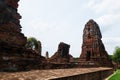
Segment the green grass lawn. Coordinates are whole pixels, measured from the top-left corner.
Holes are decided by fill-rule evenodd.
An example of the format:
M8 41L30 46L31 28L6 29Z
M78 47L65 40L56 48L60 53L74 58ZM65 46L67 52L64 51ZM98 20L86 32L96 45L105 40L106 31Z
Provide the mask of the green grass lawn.
M109 80L120 80L120 69L116 71L113 76L110 77Z

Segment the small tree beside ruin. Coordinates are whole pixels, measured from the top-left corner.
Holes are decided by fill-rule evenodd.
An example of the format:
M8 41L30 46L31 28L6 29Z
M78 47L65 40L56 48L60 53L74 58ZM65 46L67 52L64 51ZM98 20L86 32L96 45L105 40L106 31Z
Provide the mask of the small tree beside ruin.
M42 47L41 46L41 42L36 39L37 38L31 37L26 39L28 40L27 41L26 48L34 50L39 54L41 55L41 51Z
M113 61L119 64L120 64L120 47L116 47L114 52L113 55Z

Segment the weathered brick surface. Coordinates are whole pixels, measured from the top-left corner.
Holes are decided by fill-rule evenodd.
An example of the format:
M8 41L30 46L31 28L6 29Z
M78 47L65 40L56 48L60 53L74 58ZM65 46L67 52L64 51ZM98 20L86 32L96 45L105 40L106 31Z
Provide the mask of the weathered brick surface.
M68 76L59 78L55 78L55 79L54 78L50 80L104 80L106 79L104 78L106 78L113 73L113 70L103 70L99 71L92 72L81 74Z
M65 43L61 42L58 47L58 49L56 53L49 59L49 62L59 63L57 64L62 63L66 63L70 62L70 58L72 57L69 53L69 51L70 45L69 45Z
M21 16L20 15L17 11L18 5L18 1L20 0L1 0L0 3L1 4L0 7L0 46L4 46L8 47L6 46L16 47L23 48L26 43L26 37L24 36L25 35L21 33L21 27L19 19L21 19Z
M38 45L39 50L36 51L36 52L32 50L28 49L25 48L26 42L27 40L25 36L21 32L21 27L19 19L21 19L21 17L19 13L17 11L18 5L18 1L20 0L0 0L0 71L12 71L29 70L34 69L38 68L36 69L42 68L41 64L46 61L44 57L41 56L41 45L39 41L39 47Z
M83 38L82 51L80 56L80 60L79 61L81 65L96 66L105 66L112 67L112 63L109 58L104 46L101 39L102 37L98 24L94 21L93 20L89 20L86 24L83 32Z
M113 69L109 68L103 68L97 67L99 68L84 68L68 69L62 69L46 70L34 70L26 72L18 72L12 73L0 72L0 79L3 80L102 80L112 73L113 71Z

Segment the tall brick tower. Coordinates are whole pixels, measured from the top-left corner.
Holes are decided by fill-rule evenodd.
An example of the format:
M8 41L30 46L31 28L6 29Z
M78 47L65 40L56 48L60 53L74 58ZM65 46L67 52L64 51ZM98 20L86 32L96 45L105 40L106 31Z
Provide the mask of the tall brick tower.
M0 71L19 71L24 70L37 69L41 68L41 63L46 61L45 58L40 55L40 51L41 53L40 49L37 53L35 51L30 49L26 49L25 46L27 42L27 38L25 37L23 33L21 33L21 28L20 21L21 17L17 10L18 6L18 1L20 0L0 0ZM41 47L39 44L39 48ZM39 54L37 54L38 52Z
M21 19L21 17L19 13L17 11L18 5L18 1L20 0L0 0L0 48L11 48L13 47L17 49L19 48L23 48L25 45L27 40L25 36L23 36L25 35L21 33L21 27L19 19Z
M81 65L92 66L102 66L111 67L112 65L111 61L110 61L107 53L101 39L102 37L98 24L93 20L92 19L87 22L83 31L83 38L82 51L80 57L80 61Z

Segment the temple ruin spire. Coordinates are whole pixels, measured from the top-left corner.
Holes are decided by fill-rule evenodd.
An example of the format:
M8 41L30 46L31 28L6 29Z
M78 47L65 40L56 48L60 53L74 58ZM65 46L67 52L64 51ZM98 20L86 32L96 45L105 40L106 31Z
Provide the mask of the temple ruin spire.
M87 65L98 66L112 66L112 64L110 60L109 59L108 55L106 51L103 43L101 39L102 39L102 37L99 26L94 20L90 19L85 25L85 27L83 31L83 38L82 51L80 57L80 63L84 65L86 65L87 62Z

